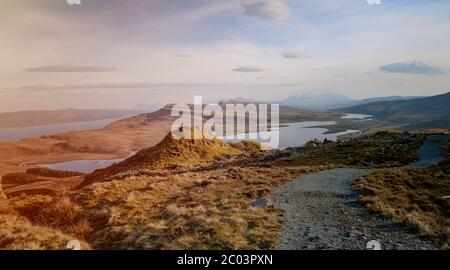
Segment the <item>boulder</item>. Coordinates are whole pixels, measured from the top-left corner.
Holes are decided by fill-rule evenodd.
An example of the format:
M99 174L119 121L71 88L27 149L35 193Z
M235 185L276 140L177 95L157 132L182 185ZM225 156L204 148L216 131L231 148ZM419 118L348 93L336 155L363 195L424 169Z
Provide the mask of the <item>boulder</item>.
M263 197L256 200L251 203L250 202L249 208L254 208L269 207L273 206L273 203L271 199L267 197Z

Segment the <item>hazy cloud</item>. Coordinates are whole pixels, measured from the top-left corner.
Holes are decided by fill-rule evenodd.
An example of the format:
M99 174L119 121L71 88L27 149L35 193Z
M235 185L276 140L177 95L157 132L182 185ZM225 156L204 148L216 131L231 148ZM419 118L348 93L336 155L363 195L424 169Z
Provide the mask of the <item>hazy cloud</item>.
M300 55L294 53L282 52L284 53L280 53L280 54L283 58L290 59L295 59L300 58Z
M116 68L112 67L104 66L91 66L71 65L51 65L47 66L42 66L30 68L26 69L27 72L50 72L71 73L80 73L101 72L107 72L116 71Z
M266 71L267 69L259 67L251 66L244 66L240 67L233 69L233 71L238 72L251 73L255 72L259 72Z
M415 61L411 62L395 63L382 66L379 67L379 70L388 73L410 74L433 75L441 75L445 74L441 67L437 66L427 65L420 61Z
M282 0L264 0L258 1L250 0L246 0L241 4L244 9L244 13L249 16L258 18L263 20L276 21L282 21L288 19L291 13L286 3Z
M286 59L290 59L307 58L311 58L311 56L307 55L300 54L296 53L288 52L284 52L280 53L281 56Z

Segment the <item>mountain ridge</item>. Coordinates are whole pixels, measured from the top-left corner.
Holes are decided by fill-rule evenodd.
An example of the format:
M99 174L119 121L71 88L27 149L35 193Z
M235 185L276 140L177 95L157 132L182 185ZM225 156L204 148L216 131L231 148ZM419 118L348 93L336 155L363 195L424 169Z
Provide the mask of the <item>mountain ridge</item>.
M450 128L450 100L450 92L446 92L448 93L427 97L415 98L407 100L381 101L373 102L361 105L337 109L337 111L348 113L354 113L371 115L375 118L380 120L389 121L394 123L407 124L406 129L411 130L415 129L438 128Z

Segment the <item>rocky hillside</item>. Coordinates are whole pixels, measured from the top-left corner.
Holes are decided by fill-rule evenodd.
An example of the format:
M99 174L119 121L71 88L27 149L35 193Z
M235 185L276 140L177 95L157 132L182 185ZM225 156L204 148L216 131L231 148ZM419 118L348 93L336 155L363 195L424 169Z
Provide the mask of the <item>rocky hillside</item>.
M170 132L160 143L152 147L142 150L135 155L123 161L108 168L97 171L85 177L85 181L80 186L80 188L95 182L102 182L119 175L127 175L136 172L143 173L151 171L156 171L160 172L170 170L171 172L185 170L208 165L217 162L226 161L228 162L241 155L254 153L260 151L260 145L249 142L244 142L237 144L231 144L217 138L207 139L183 139L179 140L174 138Z

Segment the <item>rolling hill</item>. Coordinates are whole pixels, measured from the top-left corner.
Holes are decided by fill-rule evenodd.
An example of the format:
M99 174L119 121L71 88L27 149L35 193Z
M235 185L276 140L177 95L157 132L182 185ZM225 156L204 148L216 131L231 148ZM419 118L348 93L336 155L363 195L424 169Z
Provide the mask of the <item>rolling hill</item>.
M405 100L385 101L372 102L367 104L344 108L337 110L346 113L354 113L371 115L376 119L404 125L403 128L407 130L411 130L433 128L450 128L450 91L449 93L428 97L417 98Z
M133 172L156 171L161 171L166 170L175 171L185 169L191 169L195 167L204 166L221 160L228 159L247 153L252 153L261 149L259 144L248 142L243 142L236 144L232 144L211 136L207 136L202 139L175 139L170 132L161 142L154 146L140 151L135 155L123 161L105 169L98 170L91 174L86 176L84 180L79 187L84 187L94 182L101 181L123 174L132 174Z
M135 110L103 110L99 109L93 110L67 109L65 110L56 110L52 111L48 110L36 111L24 111L14 112L0 113L0 128L25 127L40 126L45 125L69 123L100 120L127 117L138 114L139 112Z

